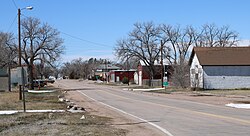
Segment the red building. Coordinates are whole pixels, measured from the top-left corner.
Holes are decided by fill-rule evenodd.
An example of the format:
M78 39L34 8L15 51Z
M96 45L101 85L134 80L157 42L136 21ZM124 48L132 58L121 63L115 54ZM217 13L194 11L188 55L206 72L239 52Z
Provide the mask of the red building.
M128 78L130 82L134 82L134 73L137 71L132 69L130 70L113 70L109 72L109 82L122 82L123 78L126 77Z
M163 71L161 69L161 65L160 63L156 61L154 65L156 72L153 78L153 82L155 82L153 86L161 86L161 78L163 74L163 78L164 76L168 81L169 82L171 75L171 71L170 73L171 68L169 64L164 62L163 63ZM143 61L140 61L137 68L138 68L138 73L136 73L138 78L138 81L134 81L137 83L141 86L142 85L147 85L149 81L150 77L149 71L147 67ZM163 73L161 74L162 71Z

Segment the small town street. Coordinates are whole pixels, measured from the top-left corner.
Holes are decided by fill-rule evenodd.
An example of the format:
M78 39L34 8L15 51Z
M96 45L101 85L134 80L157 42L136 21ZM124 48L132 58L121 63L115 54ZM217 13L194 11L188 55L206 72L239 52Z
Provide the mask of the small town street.
M58 80L55 84L61 88L70 89L76 92L79 96L84 97L85 101L90 101L94 104L101 105L116 114L129 118L137 122L144 122L140 124L152 128L152 131L158 131L159 134L173 136L225 136L249 136L250 132L250 115L248 109L238 109L227 107L223 105L215 105L189 101L187 100L174 99L161 96L135 92L125 90L120 87L90 83L86 81L70 80Z

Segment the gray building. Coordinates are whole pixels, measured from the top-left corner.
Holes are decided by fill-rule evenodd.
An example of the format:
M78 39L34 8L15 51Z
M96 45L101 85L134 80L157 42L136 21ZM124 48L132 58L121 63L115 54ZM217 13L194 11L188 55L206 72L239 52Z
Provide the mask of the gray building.
M100 65L95 69L92 70L92 75L90 76L95 77L98 79L100 79L105 80L109 78L107 77L109 72L113 70L119 70L120 68L114 65L110 64L102 64Z
M250 88L250 47L194 47L189 61L190 69L190 79L192 88L215 89L227 89L246 88Z
M9 81L8 78L9 80L7 68L1 68L0 71L0 91L7 91L9 88L9 86L8 81Z

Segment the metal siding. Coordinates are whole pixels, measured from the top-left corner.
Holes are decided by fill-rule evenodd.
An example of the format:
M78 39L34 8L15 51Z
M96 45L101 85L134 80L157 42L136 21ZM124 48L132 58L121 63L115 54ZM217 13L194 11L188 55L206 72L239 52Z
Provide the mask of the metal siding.
M207 89L227 89L246 88L250 88L250 66L203 66L204 72L204 88Z

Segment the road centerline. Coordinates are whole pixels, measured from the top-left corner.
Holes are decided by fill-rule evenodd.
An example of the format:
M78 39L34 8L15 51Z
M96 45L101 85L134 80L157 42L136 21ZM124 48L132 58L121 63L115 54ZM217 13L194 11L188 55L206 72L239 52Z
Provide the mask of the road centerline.
M250 121L236 118L220 115L204 112L190 110L183 108L176 107L167 105L163 105L163 104L156 103L145 101L134 99L129 98L122 96L111 93L106 91L100 90L101 91L112 95L118 97L125 99L133 100L136 101L145 103L150 104L157 105L163 107L176 109L182 111L184 111L190 113L190 112L196 114L202 115L210 117L218 118L223 120L228 121L230 120L230 122L235 123L239 122L238 123L238 124L245 125L249 125L250 123Z
M144 119L129 113L117 108L107 104L99 101L87 95L81 91L76 91L78 92L85 96L86 97L101 104L106 106L110 108L118 111L124 114L128 115L132 117L140 120L147 123L152 126L158 129L164 133L165 134L169 136L173 136L171 133L164 128L163 128L158 125L156 125L156 124Z

